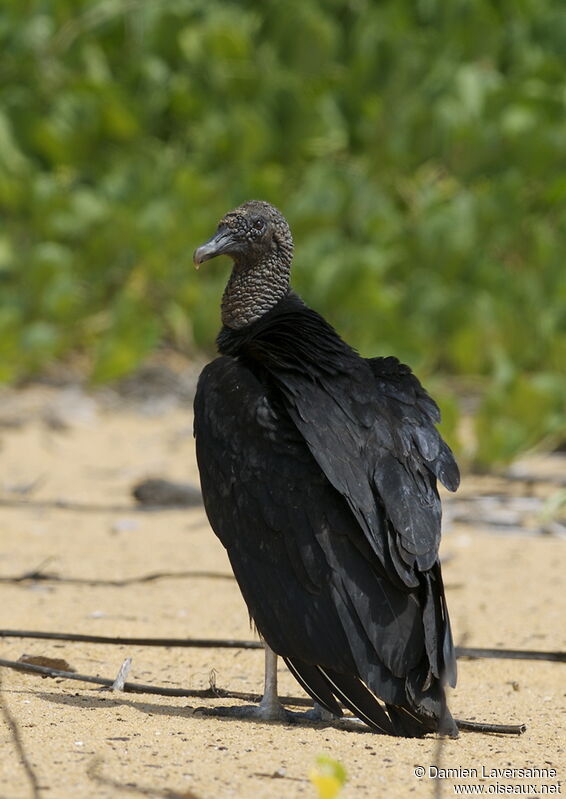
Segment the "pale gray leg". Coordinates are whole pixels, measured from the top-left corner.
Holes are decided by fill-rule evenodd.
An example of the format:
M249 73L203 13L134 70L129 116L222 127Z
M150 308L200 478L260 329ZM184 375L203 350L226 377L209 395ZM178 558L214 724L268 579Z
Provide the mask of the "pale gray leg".
M310 711L312 720L328 722L336 719L336 716L321 705L318 702L314 701L314 705L312 711Z
M259 705L228 707L222 707L208 708L201 711L209 715L216 715L256 719L262 721L289 721L289 715L280 703L277 693L277 655L265 644L265 663L264 694Z
M265 644L265 665L264 694L257 711L257 717L266 720L287 720L294 719L300 721L304 719L317 722L327 722L333 720L335 716L315 701L313 709L300 713L291 712L284 709L278 697L277 686L277 655Z
M265 644L265 660L264 693L259 705L230 707L219 707L203 709L201 711L208 715L217 715L253 719L261 721L305 721L326 722L336 720L335 716L315 701L314 706L311 710L301 713L291 713L283 707L278 697L277 688L277 655ZM347 719L351 722L355 720ZM364 727L366 726L359 722Z
M299 713L293 713L292 716L298 720L303 719L315 722L328 722L337 720L339 718L336 716L321 705L315 700L312 709Z
M277 655L265 644L265 651L264 694L258 708L258 716L266 720L283 720L287 718L287 714L279 700L277 690Z

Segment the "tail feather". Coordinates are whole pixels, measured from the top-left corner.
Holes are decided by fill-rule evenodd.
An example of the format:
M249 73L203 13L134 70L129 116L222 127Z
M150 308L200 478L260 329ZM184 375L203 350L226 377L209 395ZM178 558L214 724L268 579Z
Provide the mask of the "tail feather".
M318 667L320 672L328 682L332 690L347 708L371 728L385 734L392 735L396 734L389 718L374 694L356 677L339 673L332 670Z
M339 717L343 715L342 710L327 682L323 677L317 667L295 659L284 657L284 661L291 672L305 691L317 702L324 708L331 713Z
M343 716L341 708L337 701L337 697L343 705L373 729L383 733L392 735L396 734L390 721L380 703L371 691L357 677L339 673L333 670L311 665L297 659L284 657L285 662L292 673L307 693L324 708L337 716Z
M431 732L438 732L452 737L457 736L457 728L447 707L443 689L438 682L433 690L424 693L415 688L422 680L417 679L414 673L408 684L408 701L411 707L385 703L385 708L374 693L357 676L341 673L329 668L308 664L298 659L284 657L285 663L305 691L324 708L336 716L343 716L339 702L375 731L393 736L422 737Z
M429 732L435 731L435 727L430 723L424 723L422 718L419 718L406 708L387 704L386 706L396 735L400 736L413 738L422 737Z

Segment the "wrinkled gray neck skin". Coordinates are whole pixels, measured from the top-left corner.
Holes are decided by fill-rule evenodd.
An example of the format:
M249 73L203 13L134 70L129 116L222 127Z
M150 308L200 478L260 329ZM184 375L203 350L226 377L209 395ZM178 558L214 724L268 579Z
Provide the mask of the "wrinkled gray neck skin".
M223 295L221 306L222 324L234 329L240 329L257 320L278 303L289 291L291 261L293 248L291 243L285 242L273 247L270 251L259 254L257 260L235 259L231 275Z

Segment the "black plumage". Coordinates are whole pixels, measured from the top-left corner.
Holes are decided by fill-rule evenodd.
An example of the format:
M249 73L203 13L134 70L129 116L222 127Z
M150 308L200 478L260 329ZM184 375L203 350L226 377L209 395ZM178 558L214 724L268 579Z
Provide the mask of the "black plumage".
M212 239L195 252L195 264L225 252L235 261L222 303L223 326L218 338L219 357L202 371L195 400L195 439L204 500L210 523L227 550L237 580L253 620L268 646L283 658L302 686L322 707L339 715L339 701L374 728L392 734L414 736L437 730L455 735L456 727L445 705L443 683L455 684L456 664L438 557L441 511L436 481L455 491L460 477L452 453L435 428L440 411L408 367L393 357L362 359L319 314L308 308L288 286L293 242L285 218L268 203L249 202L225 216Z

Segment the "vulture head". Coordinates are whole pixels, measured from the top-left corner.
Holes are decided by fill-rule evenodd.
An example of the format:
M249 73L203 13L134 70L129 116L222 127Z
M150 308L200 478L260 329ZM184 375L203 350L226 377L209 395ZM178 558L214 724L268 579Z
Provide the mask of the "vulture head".
M193 260L197 268L204 262L219 255L229 255L237 265L248 266L269 262L274 266L278 265L288 267L292 259L293 243L289 225L279 210L267 202L261 201L250 201L229 212L220 220L216 233L206 242L195 250Z

